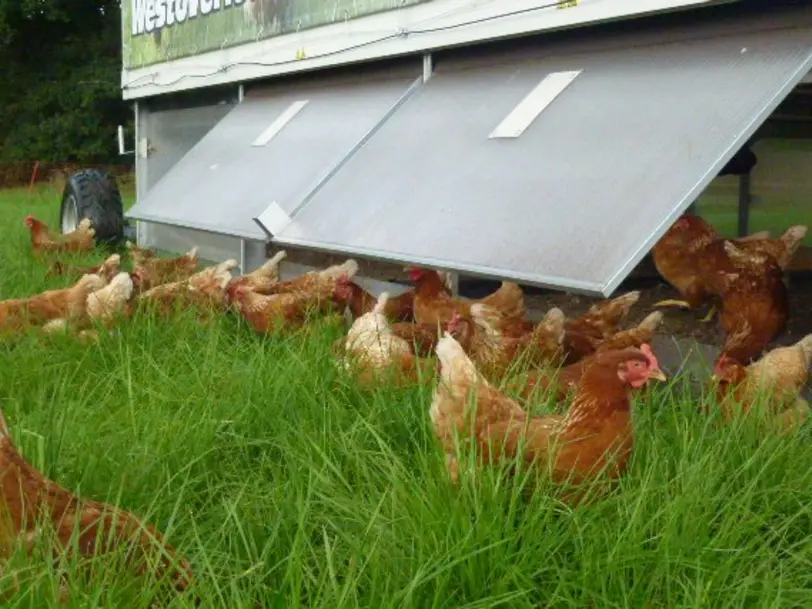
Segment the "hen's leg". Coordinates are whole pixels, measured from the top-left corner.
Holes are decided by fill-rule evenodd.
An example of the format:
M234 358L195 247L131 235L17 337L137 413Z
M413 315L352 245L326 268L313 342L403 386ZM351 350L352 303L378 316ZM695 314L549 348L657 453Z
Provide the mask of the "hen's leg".
M706 323L710 322L714 318L717 313L717 309L715 305L712 305L706 316L704 317L700 320L702 323Z

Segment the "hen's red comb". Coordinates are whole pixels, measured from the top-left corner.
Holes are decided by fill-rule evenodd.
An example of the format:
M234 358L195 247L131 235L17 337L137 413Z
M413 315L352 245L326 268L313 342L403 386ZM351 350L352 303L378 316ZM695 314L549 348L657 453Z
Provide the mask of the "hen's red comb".
M650 367L655 368L659 368L659 364L657 359L651 347L648 343L643 343L640 347L640 351L646 356L649 362Z
M729 357L726 353L722 353L718 358L715 365L714 372L720 372L731 363L733 362L733 359Z

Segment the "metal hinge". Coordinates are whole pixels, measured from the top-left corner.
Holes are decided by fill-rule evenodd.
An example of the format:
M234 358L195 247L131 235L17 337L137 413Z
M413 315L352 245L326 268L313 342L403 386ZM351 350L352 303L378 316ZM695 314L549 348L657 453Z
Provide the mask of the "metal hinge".
M150 145L147 138L140 138L138 142L137 149L137 153L140 158L147 158L153 154L157 150L152 146Z

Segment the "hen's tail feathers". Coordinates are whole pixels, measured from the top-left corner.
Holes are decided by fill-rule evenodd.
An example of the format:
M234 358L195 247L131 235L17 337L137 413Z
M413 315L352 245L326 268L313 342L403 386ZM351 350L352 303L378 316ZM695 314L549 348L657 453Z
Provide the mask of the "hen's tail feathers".
M389 292L382 292L379 297L372 311L375 314L382 314L389 299Z
M104 261L103 266L106 267L116 267L120 266L121 260L121 256L118 254L113 254Z
M586 315L599 315L606 321L612 324L616 324L622 322L628 314L630 310L638 301L640 297L640 291L632 291L609 300L605 300L591 306Z
M286 258L287 254L285 250L281 250L274 255L274 256L261 266L259 270L262 272L268 272L276 270L281 262Z
M812 334L809 334L801 339L797 344L801 349L804 355L806 363L808 369L812 364Z
M91 220L87 218L83 218L79 223L77 229L78 231L87 232L91 231L96 232L92 228L92 224Z
M533 331L534 336L539 336L539 332L555 336L556 342L560 345L564 343L565 327L567 321L567 317L562 310L556 306L549 310L541 321L537 324Z
M640 291L632 291L615 298L610 302L619 307L626 314L639 300L641 293Z
M658 328L661 323L663 319L663 313L660 311L655 311L650 314L646 317L638 324L638 328L642 330L653 332Z
M330 267L320 272L322 279L336 280L343 275L346 275L349 279L355 276L359 269L357 261L349 259L342 264Z
M515 283L507 281L503 281L499 289L479 301L486 305L498 307L502 315L510 317L522 317L525 311L524 294L520 286Z
M238 262L234 259L229 259L219 264L214 267L214 276L218 278L220 282L219 288L224 291L233 277L232 276L231 271L238 267Z
M233 270L239 266L238 262L234 259L229 259L215 266L215 272L219 274L224 272Z
M808 229L806 225L795 225L786 230L784 234L781 236L781 240L787 243L791 243L793 244L802 240L806 236Z
M797 225L790 227L781 237L781 241L785 244L789 257L793 256L806 236L808 231L807 226L803 225Z
M560 326L562 331L566 320L566 317L564 313L559 307L550 308L543 319L543 323L548 324L554 327Z

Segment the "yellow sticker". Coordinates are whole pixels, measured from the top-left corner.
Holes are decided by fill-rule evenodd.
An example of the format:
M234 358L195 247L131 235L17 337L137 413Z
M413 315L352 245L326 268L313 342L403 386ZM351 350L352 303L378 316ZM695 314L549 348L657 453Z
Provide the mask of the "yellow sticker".
M296 59L299 60L307 58L306 57L305 49L301 48L296 50Z
M557 5L556 9L561 9L577 7L578 3L578 0L560 0Z

